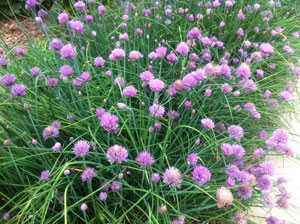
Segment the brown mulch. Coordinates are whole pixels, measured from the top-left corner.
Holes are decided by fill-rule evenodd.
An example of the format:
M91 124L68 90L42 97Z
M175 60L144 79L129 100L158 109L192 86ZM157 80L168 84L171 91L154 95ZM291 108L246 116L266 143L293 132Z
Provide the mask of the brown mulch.
M27 46L28 42L26 37L24 33L25 32L31 39L44 37L44 36L37 25L35 23L32 18L18 18L18 21L14 18L10 20L5 18L1 18L3 19L0 19L0 34L9 48L10 49L16 46ZM3 47L1 40L0 39L0 55L5 53L3 49L1 47ZM23 31L19 28L20 27L22 27Z

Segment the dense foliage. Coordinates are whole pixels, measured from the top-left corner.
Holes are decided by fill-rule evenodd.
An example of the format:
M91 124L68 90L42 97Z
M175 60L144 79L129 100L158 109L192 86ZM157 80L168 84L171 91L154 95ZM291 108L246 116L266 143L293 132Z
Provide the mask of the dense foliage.
M288 209L290 195L286 189L286 181L283 177L274 181L275 166L266 159L275 156L287 156L297 158L297 154L289 147L289 134L280 120L282 113L294 111L292 96L294 85L300 75L299 54L300 17L294 1L285 1L281 4L266 0L255 3L245 1L151 1L112 3L114 7L107 8L98 2L90 0L73 2L72 13L67 13L57 4L50 17L46 10L36 10L39 3L35 0L27 0L26 7L45 34L45 40L13 49L6 49L6 55L0 58L1 71L0 125L0 194L3 199L0 206L3 218L8 223L234 223L257 222L265 217L252 217L251 207L264 207L268 209L277 206ZM286 223L270 215L265 221L269 223Z

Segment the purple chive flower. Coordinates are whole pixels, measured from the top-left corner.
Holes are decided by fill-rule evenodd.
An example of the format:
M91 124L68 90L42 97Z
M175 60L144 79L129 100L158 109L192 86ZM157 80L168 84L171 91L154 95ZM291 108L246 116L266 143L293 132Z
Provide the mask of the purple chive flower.
M262 53L266 54L270 54L274 52L273 47L271 44L267 43L262 43L261 45L260 43L259 49L260 49Z
M167 168L163 176L163 182L170 185L168 186L171 187L175 187L179 188L181 187L182 177L180 172L177 168L173 167L170 167L168 170Z
M168 55L167 56L167 60L172 64L178 61L178 57L172 52Z
M86 7L84 2L79 0L80 1L77 1L74 5L75 8L81 10L85 9L85 7Z
M137 158L136 159L137 162L139 162L140 167L143 167L152 165L155 161L152 155L148 152L141 152Z
M124 50L119 48L115 48L109 56L109 59L112 61L114 61L125 57L125 52Z
M264 162L260 164L260 172L264 174L266 174L272 176L274 175L275 171L275 167L273 163L271 162Z
M287 179L284 177L280 177L277 179L277 183L280 184L284 183L288 183Z
M274 196L269 193L265 193L264 191L263 196L263 198L264 202L267 207L271 208L275 207L275 204L276 200Z
M177 111L173 110L169 111L167 115L169 119L177 119L179 115Z
M79 157L83 157L87 155L89 151L89 147L90 147L87 141L83 140L80 140L76 142L73 149L76 156Z
M6 222L10 217L10 213L8 212L7 212L5 213L4 214L3 218Z
M16 84L14 85L13 85L11 89L11 93L15 96L25 97L26 95L26 88L28 88L24 85L20 84Z
M47 85L51 87L53 87L57 86L58 82L58 79L54 78L50 78L48 79L47 80Z
M67 12L63 12L58 15L58 19L59 23L63 25L68 23L69 17L68 13Z
M16 79L16 78L15 76L11 74L12 75L6 74L2 76L1 81L2 85L6 86L10 86L15 83Z
M164 82L158 79L153 79L149 81L149 85L151 90L155 92L159 92L163 90L164 86Z
M104 67L105 63L105 60L101 57L96 57L94 61L94 65L97 67Z
M228 132L230 136L236 140L238 140L242 139L244 135L243 134L243 130L240 126L234 125L230 125L232 126L228 127Z
M81 80L84 82L88 82L90 79L90 73L88 72L83 72L80 77L80 81Z
M202 185L208 182L211 178L211 174L210 172L206 167L202 166L198 166L196 167L195 167L192 173L193 179L197 184L201 186Z
M244 30L241 28L238 29L236 34L240 37L240 36L244 36Z
M108 196L106 192L100 192L99 197L100 201L106 201L107 197Z
M270 179L269 175L263 175L259 180L257 185L258 185L259 188L263 191L269 191L271 189L272 185L271 179Z
M226 127L225 127L224 123L219 123L216 127L216 129L221 132L222 132L226 131Z
M121 85L121 86L125 84L125 80L121 77L116 77L114 81L114 83Z
M242 199L247 199L251 198L252 194L252 190L250 186L246 185L239 187L236 188L237 192L237 195Z
M0 66L4 69L6 69L8 64L8 62L4 57L0 57Z
M87 204L83 203L80 208L84 213L88 208Z
M257 148L253 153L254 156L259 156L263 154L264 152L265 151L261 148Z
M85 19L86 19L87 22L93 22L93 16L91 15L87 15Z
M65 45L60 49L60 54L62 58L69 59L75 58L76 54L76 49L77 48L73 47L72 46L70 43Z
M177 219L175 219L171 221L171 224L184 224L185 218L184 216L181 216Z
M144 71L146 72L142 72L140 75L140 79L143 81L147 82L147 83L154 79L154 78L153 74L149 71Z
M187 158L188 165L196 166L198 161L198 158L197 153L193 153L189 155L188 156L188 160Z
M229 156L233 154L233 150L231 145L227 143L225 143L221 145L221 151L222 151L224 155Z
M149 110L151 115L152 116L153 116L157 119L164 114L165 110L166 109L162 106L158 104L155 104L151 106Z
M31 75L34 77L38 76L40 73L40 69L39 68L35 66L36 67L31 68L30 71Z
M214 122L210 119L203 119L202 118L201 123L204 128L210 129L213 129L215 127Z
M68 22L70 23L69 24L72 30L77 33L82 34L84 33L84 24L78 20L72 20Z
M57 142L56 142L52 148L53 151L56 152L60 151L61 145L61 143Z
M55 51L60 51L63 46L63 44L61 40L56 38L52 39L49 45L49 49Z
M137 93L137 91L135 87L133 86L129 86L125 87L122 93L124 96L130 97L134 97Z
M224 83L223 85L222 83L221 91L225 93L229 93L232 92L232 88L228 83Z
M102 127L106 130L107 130L112 133L117 133L118 129L117 131L119 125L118 124L118 117L115 115L113 115L109 113L104 113L100 118L100 122Z
M97 174L94 169L95 168L86 168L81 175L82 182L84 182L88 180L92 180L93 178L97 176Z
M59 136L59 132L58 128L55 127L51 125L47 127L43 130L43 136L44 140L46 140L50 138L57 138Z
M239 159L243 157L245 153L245 150L242 146L238 145L233 145L231 149L232 150L232 154L235 155L236 158Z
M237 76L240 77L245 80L250 78L251 74L251 71L249 65L245 63L241 63L241 65L237 68L236 73Z
M185 109L190 109L192 105L193 104L189 101L185 101L184 105Z
M60 69L60 74L64 76L71 76L73 74L73 70L71 66L67 65L63 65L65 66L61 66Z
M26 55L25 54L25 53L24 49L20 48L17 48L16 50L17 54L21 55L22 56Z
M109 148L107 152L106 157L111 164L116 163L121 164L121 163L126 161L128 156L128 150L123 147L119 145L114 145Z
M190 74L185 75L182 80L182 83L185 88L191 88L196 86L197 84L197 80L194 75L193 73L188 73Z
M163 46L161 46L157 48L156 51L157 57L161 58L162 60L165 56L167 51L167 48Z
M202 35L201 36L201 31L196 27L192 28L189 32L188 31L187 38L192 39L200 39Z
M217 189L216 193L216 197L218 205L218 208L221 208L227 205L230 206L232 203L234 199L232 194L230 190L224 187L220 187L222 188Z
M181 54L185 54L184 55L188 54L189 50L189 46L184 42L179 43L176 47L176 51Z
M48 170L44 170L46 171L42 171L40 177L40 181L46 181L44 182L50 181L50 171Z
M98 8L98 13L100 16L104 14L106 11L106 7L102 5L101 4Z
M119 191L120 190L122 186L119 182L115 181L113 181L110 188L111 188L112 191Z
M157 173L152 173L151 178L152 182L157 183L160 179L160 175Z
M134 61L136 61L144 57L143 56L139 51L131 51L129 54L129 58Z

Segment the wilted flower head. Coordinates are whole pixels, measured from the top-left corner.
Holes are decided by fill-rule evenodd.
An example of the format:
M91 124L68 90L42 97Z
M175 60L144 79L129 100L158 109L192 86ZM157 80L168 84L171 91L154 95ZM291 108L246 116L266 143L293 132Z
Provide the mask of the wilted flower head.
M47 127L43 130L43 136L44 140L48 139L49 138L57 138L59 134L59 132L58 128L55 127L51 125Z
M176 187L180 188L181 186L182 178L181 180L181 175L180 171L176 168L174 167L170 167L170 168L166 170L163 176L163 182L169 184L169 187Z
M234 200L233 196L231 192L228 188L222 187L218 189L217 189L216 193L216 197L218 204L218 208L222 208L222 207L227 205L231 205L232 201Z

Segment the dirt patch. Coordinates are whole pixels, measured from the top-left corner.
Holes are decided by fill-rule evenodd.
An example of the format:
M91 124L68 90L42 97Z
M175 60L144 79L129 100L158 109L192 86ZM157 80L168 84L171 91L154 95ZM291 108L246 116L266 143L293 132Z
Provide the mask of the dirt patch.
M18 18L18 20L14 19L8 20L10 19L2 18L4 19L0 19L0 35L3 39L10 49L16 46L27 46L28 42L26 36L27 34L31 39L44 37L43 33L41 32L39 28L31 18ZM3 44L1 40L0 41L0 54L5 54L4 50L1 48L3 48ZM19 28L22 27L23 31Z

